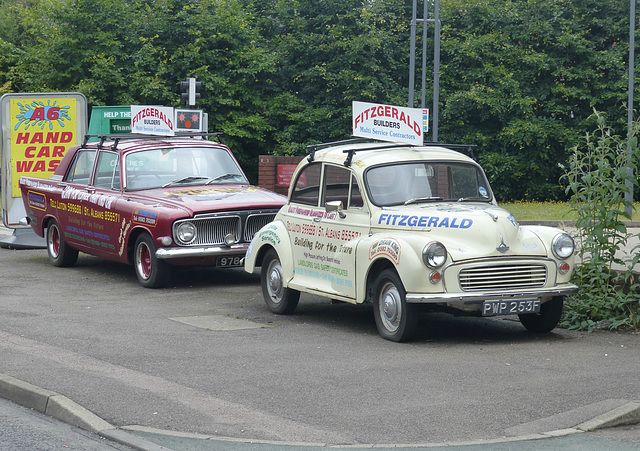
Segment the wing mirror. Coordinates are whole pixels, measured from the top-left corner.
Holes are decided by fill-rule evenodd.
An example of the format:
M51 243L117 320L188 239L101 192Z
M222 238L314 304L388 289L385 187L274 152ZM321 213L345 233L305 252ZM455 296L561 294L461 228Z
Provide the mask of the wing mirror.
M341 210L343 209L343 205L342 201L338 200L334 201L330 201L325 203L325 210L327 213L332 212L337 212L340 217L340 218L344 219L347 215Z

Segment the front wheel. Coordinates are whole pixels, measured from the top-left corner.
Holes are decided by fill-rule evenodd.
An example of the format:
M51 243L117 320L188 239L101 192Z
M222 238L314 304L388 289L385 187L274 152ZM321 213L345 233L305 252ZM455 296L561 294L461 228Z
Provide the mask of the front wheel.
M416 331L418 323L418 312L416 306L406 302L406 292L400 279L396 272L390 269L386 269L377 276L373 283L373 304L375 321L380 335L385 339L397 342L407 341L412 338Z
M156 257L156 247L150 235L143 233L136 240L134 250L134 265L136 274L140 284L147 288L158 288L168 284L170 277L170 270L165 262Z
M535 333L545 333L549 332L555 328L561 319L563 311L564 297L558 296L542 304L539 313L523 314L518 315L521 322L526 329Z
M266 254L263 260L261 274L261 282L264 300L267 306L272 313L285 315L292 313L298 305L300 293L299 291L284 287L284 272L278 256L274 250L270 249Z
M51 220L47 228L47 235L46 240L47 250L50 262L55 266L62 267L74 266L78 258L78 251L69 247L64 239L63 235L56 220Z

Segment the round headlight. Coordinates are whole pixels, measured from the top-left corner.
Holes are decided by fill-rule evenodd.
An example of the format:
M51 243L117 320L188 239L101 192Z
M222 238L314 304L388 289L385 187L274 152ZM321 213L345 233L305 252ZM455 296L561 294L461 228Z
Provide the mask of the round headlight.
M189 244L195 239L196 235L196 227L190 222L184 222L179 224L176 230L176 234L177 238L181 243L185 244Z
M569 257L574 254L575 245L573 240L569 234L562 233L555 236L552 242L552 248L553 252L558 258L565 259Z
M427 245L423 250L422 254L424 263L429 267L433 268L437 268L442 266L446 261L447 257L447 253L446 249L444 245L438 242L432 242Z

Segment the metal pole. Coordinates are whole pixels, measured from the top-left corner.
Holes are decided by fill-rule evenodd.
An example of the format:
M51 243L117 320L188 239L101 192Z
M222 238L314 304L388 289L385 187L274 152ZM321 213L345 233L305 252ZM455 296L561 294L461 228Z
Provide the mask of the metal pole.
M433 110L432 114L433 120L433 141L438 143L438 121L439 89L440 58L440 39L441 27L439 15L439 8L440 2L439 0L435 0L435 10L434 14L435 26L434 62L434 89Z
M417 4L417 0L413 0L413 8L411 26L410 60L409 88L408 108L414 108L414 95L415 73L415 51L416 29Z
M421 107L424 111L426 102L426 65L427 46L428 10L428 0L424 0L423 17L423 35L422 58L422 94Z
M633 117L634 74L635 34L635 30L636 0L630 0L630 13L629 46L628 103L628 138L631 137ZM633 211L633 169L627 166L625 184L628 190L625 194L625 201L631 203L624 208L631 218ZM627 161L631 163L632 157L632 151L630 142L627 147Z

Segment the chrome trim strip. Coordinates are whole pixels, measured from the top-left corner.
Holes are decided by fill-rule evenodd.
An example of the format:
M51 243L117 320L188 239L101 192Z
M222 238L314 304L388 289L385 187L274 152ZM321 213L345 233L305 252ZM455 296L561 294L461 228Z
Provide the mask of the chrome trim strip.
M249 246L249 242L230 246L207 246L191 247L169 248L161 248L156 250L156 257L163 260L170 259L188 258L199 257L204 257L245 255Z
M542 297L556 296L573 294L578 291L578 286L571 284L567 284L566 286L539 290L524 291L513 293L502 293L492 292L480 293L476 292L470 293L414 293L405 295L407 303L423 303L427 304L436 303L447 303L500 300L511 300L528 299Z

